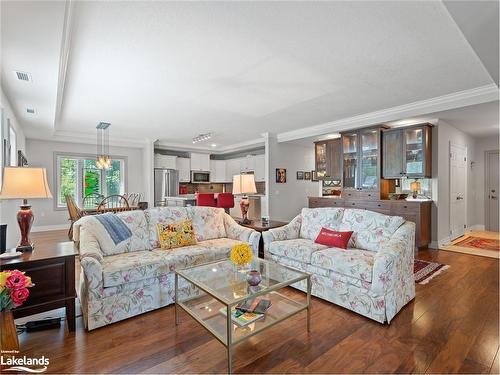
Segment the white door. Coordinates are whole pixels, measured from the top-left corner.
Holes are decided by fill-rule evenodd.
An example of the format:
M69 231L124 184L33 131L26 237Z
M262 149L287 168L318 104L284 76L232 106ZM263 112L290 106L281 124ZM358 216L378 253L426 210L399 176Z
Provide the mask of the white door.
M466 225L467 189L467 149L465 146L461 146L450 143L450 227L450 239L454 239L461 236L465 233Z
M499 151L486 152L486 225L486 230L491 231L499 231L499 184Z

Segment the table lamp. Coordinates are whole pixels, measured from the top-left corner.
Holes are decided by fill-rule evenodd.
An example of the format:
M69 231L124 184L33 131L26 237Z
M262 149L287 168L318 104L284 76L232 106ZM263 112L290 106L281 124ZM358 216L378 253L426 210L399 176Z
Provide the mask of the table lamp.
M13 167L5 167L3 174L3 182L0 194L0 199L23 199L23 203L20 208L17 214L17 220L20 228L21 236L21 240L19 245L16 250L21 251L29 251L33 250L33 245L29 239L30 230L34 219L33 213L30 205L28 205L27 199L40 198L52 198L47 179L45 168Z
M242 219L239 224L250 224L251 222L248 218L249 200L247 194L253 194L257 192L255 183L254 174L242 174L238 175L233 175L233 186L232 195L243 195L240 202L240 207L242 215Z
M410 183L410 189L412 192L412 196L415 200L417 198L418 194L420 191L421 187L421 183L417 180L414 180L416 181Z

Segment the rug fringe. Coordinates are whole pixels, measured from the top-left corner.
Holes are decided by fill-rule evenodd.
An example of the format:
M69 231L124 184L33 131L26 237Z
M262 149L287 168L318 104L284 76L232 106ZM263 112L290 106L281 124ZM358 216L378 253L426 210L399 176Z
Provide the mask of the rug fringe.
M444 266L439 269L439 270L435 272L431 275L422 281L417 284L424 285L426 284L436 276L440 274L450 268L450 266L448 265L444 265Z

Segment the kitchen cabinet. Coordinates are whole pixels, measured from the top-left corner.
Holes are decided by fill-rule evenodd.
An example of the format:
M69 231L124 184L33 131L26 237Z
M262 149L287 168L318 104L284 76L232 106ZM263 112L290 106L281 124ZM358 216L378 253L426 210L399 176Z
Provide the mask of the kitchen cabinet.
M240 173L240 159L229 159L227 160L226 161L226 177L230 183L231 182L232 182L234 174L235 175L241 174Z
M176 164L176 168L179 172L179 182L190 182L191 177L190 170L191 172L190 160L189 158L185 158L177 157Z
M343 189L369 190L376 191L380 189L381 163L381 128L368 128L342 134L343 174Z
M210 160L210 181L216 183L221 183L228 182L229 180L226 176L226 161L224 160Z
M315 142L315 169L317 173L318 179L336 180L341 181L342 179L342 147L341 138L330 140Z
M175 156L165 155L157 153L156 153L154 157L154 168L177 169L176 168L176 161L177 157Z
M432 128L429 124L423 124L421 125L395 129L384 130L383 135L383 177L386 179L394 179L403 177L414 178L432 178L431 142Z
M264 154L261 154L253 156L255 162L254 177L256 182L265 182L266 178L265 165L265 156Z
M191 153L191 170L198 171L210 171L210 155L208 154L195 153Z

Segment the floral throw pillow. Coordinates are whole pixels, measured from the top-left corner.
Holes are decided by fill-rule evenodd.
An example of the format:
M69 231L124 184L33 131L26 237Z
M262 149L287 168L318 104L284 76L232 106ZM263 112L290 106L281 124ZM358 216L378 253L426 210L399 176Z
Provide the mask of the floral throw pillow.
M195 233L193 227L192 220L186 220L182 221L169 224L158 223L157 226L158 237L161 249L171 249L186 246L193 245L197 243Z

